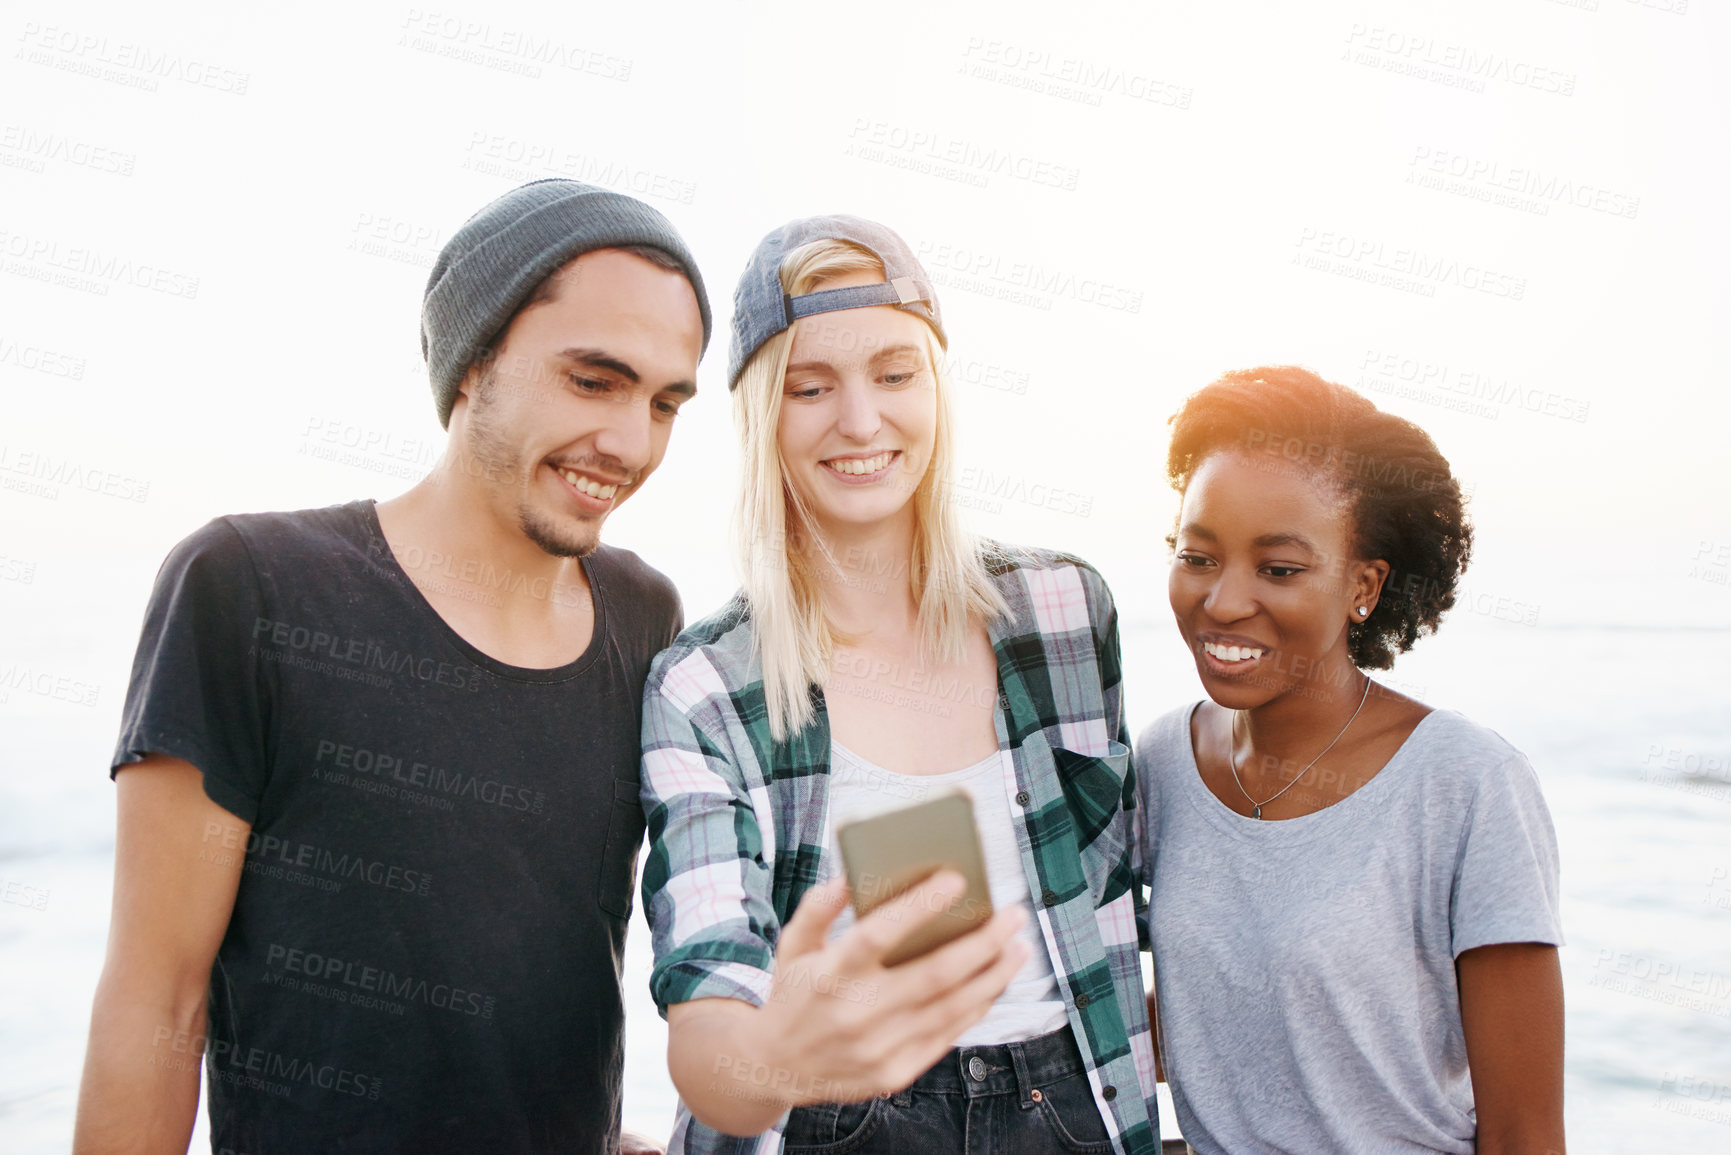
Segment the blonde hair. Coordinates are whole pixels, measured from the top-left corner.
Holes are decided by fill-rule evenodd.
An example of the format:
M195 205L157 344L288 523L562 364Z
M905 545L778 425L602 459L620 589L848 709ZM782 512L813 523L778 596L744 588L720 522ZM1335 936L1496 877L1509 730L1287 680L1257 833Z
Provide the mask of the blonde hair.
M836 643L845 641L825 616L820 576L809 558L808 538L826 556L829 551L790 482L779 453L778 432L784 380L794 338L791 328L765 341L742 371L734 395L735 418L742 435L744 465L735 516L736 543L761 666L766 709L772 737L778 742L806 727L814 714L809 686L825 682ZM908 582L918 608L916 625L922 653L945 661L963 657L971 621L1006 615L1008 607L986 573L979 541L962 529L950 491L955 453L948 381L935 333L926 326L926 345L936 393L936 430L931 460L912 496L916 524ZM862 271L884 276L883 264L869 250L839 239L819 239L788 252L779 271L784 292L796 296L811 292L826 281Z

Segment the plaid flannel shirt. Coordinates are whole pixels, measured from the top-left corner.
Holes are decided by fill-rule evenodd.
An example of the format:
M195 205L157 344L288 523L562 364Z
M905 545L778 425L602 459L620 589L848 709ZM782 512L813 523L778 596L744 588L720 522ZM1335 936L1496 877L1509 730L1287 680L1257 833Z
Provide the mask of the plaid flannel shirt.
M986 565L1011 614L988 626L999 669L998 742L1011 753L1016 777L1010 807L1033 904L1098 1105L1117 1152L1159 1152L1153 1056L1139 956L1146 943L1145 903L1133 830L1135 794L1120 692L1120 651L1115 607L1101 575L1079 559L1051 552L993 546ZM776 939L807 889L824 876L824 828L828 803L830 735L821 691L813 687L817 715L802 731L777 744L770 734L748 607L739 595L721 612L686 629L653 665L645 690L641 797L648 824L649 850L642 886L656 960L649 985L659 1007L712 996L761 1005L769 995ZM669 1151L779 1153L784 1118L760 1137L730 1138L696 1121L681 1103Z

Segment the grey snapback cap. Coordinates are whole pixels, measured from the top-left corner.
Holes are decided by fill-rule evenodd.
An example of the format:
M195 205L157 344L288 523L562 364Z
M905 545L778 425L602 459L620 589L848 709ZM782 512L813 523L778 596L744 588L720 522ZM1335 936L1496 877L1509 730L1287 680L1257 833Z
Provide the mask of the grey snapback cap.
M712 328L709 301L696 263L676 229L659 211L639 200L610 190L562 178L533 181L507 192L475 213L444 245L426 283L421 320L421 341L441 424L447 424L461 382L482 343L490 339L543 280L575 257L600 249L642 244L665 252L679 264L695 292L702 320L702 346L706 349Z
M828 311L888 304L914 314L932 327L942 348L948 348L938 303L927 274L905 242L888 227L857 217L839 214L805 218L791 222L766 235L755 250L735 290L728 383L731 392L750 359L767 340L792 326L798 318ZM788 252L812 241L825 238L845 240L868 250L878 257L885 269L885 283L819 291L791 298L783 291L779 269Z

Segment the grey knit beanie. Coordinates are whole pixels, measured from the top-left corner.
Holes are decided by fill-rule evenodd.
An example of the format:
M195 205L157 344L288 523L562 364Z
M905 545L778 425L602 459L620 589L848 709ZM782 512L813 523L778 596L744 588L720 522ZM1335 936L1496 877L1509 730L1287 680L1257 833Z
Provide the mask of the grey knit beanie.
M630 196L570 180L548 179L531 182L506 193L474 214L444 245L426 283L421 321L421 341L441 424L447 425L460 385L481 344L491 337L544 279L572 259L591 250L645 244L665 252L680 264L696 295L702 320L704 350L712 332L709 303L697 265L673 225L658 210Z

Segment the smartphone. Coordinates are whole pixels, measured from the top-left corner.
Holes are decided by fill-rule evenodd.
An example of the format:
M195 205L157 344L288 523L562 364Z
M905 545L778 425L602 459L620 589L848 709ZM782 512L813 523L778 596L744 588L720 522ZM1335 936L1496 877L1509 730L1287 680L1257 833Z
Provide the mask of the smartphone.
M957 870L966 881L966 890L944 911L909 931L883 958L889 967L918 957L989 921L993 913L985 865L971 799L966 793L947 793L916 805L837 826L836 835L856 917L864 916L946 867Z

